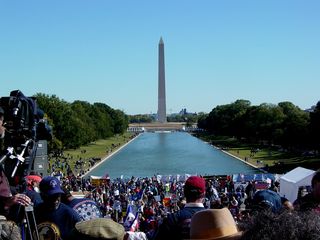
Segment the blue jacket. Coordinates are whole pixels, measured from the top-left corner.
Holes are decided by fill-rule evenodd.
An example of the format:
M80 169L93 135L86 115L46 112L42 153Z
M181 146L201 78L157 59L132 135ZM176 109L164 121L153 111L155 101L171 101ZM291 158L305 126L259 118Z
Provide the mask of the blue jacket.
M183 209L175 213L170 214L164 219L162 224L160 225L155 237L156 240L164 239L189 239L190 237L190 225L192 216L197 212L206 209L203 207L184 207Z

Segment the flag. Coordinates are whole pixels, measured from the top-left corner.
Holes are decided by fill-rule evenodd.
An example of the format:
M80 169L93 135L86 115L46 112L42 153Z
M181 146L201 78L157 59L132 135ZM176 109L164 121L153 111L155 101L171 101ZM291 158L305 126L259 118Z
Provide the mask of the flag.
M137 189L134 191L137 192L133 195L131 200L136 201L137 201L141 200L144 192L144 189L139 189L141 190Z
M133 232L137 230L139 226L139 222L138 217L139 211L134 209L135 207L134 205L130 204L129 203L127 210L126 216L124 224L124 227L126 231L130 231Z

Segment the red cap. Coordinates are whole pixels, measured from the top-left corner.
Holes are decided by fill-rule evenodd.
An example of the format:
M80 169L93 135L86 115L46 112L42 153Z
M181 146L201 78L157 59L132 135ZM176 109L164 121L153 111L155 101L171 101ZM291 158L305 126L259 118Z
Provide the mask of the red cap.
M30 182L31 184L31 181L36 181L34 182L41 183L39 182L43 179L39 176L37 175L28 175L27 177L26 175L27 182Z
M195 189L200 191L200 193L205 193L206 189L206 185L205 180L204 178L197 176L192 176L188 178L185 183L185 188L191 189Z

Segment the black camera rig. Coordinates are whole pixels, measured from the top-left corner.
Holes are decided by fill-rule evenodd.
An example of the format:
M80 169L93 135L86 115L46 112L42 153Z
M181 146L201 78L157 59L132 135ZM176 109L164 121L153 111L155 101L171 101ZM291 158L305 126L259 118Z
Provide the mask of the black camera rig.
M3 170L9 181L10 186L15 188L15 191L25 193L27 188L26 177L30 173L33 168L37 150L37 144L40 139L51 140L51 129L42 118L43 118L43 111L37 107L36 99L32 97L26 97L19 89L11 92L9 97L4 97L0 98L0 106L4 111L4 125L6 130L3 142L7 152L0 158L0 170ZM28 234L27 236L24 234L22 239L26 239L31 240L35 239L40 240L33 209L33 205L30 205L24 208L24 218L20 221L22 232ZM21 212L19 207L15 217L18 222Z
M11 185L15 186L20 184L24 177L29 174L32 169L33 171L33 165L36 154L37 147L37 143L40 139L51 140L51 128L43 119L43 112L37 105L36 98L32 97L27 97L19 90L15 90L11 92L9 97L0 97L0 105L4 111L4 125L6 129L4 140L4 146L7 150L6 154L1 159L4 166L4 171ZM10 159L10 161L3 161L6 159Z
M2 97L0 100L0 105L4 110L4 114L5 126L9 135L10 139L7 138L6 140L16 140L16 138L34 138L33 133L35 125L35 117L37 112L36 100L33 98L24 96L23 92L16 90L11 92L9 97Z

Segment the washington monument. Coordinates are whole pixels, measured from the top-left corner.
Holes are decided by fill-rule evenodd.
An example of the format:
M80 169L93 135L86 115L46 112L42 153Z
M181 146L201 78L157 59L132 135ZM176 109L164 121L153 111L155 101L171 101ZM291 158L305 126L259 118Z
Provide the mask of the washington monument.
M157 119L160 123L164 123L167 122L166 115L166 100L165 81L165 73L164 54L164 45L162 37L161 36L159 43L159 47L158 66L158 106Z

